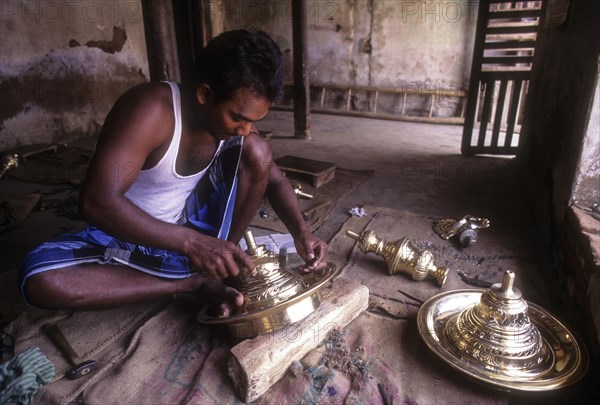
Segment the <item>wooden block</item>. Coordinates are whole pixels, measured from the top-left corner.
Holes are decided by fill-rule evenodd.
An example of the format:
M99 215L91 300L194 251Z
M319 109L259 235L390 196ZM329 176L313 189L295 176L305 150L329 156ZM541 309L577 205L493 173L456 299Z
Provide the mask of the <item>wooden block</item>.
M302 359L308 352L317 347L330 331L342 329L367 308L368 304L369 291L367 287L356 282L346 279L336 279L331 286L322 290L323 296L321 304L313 313L303 320L278 331L243 341L232 348L228 368L229 375L232 379L236 391L243 401L248 402L255 400L264 393L277 381L284 376L290 366L294 361Z
M275 160L275 162L281 170L285 172L288 177L298 180L306 182L316 188L318 188L330 181L335 177L335 171L337 167L337 164L331 162L327 162L286 155Z

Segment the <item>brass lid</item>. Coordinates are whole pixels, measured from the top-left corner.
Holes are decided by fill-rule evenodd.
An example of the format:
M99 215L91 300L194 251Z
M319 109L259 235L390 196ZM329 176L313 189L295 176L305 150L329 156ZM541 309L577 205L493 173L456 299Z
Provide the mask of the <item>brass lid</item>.
M454 368L475 379L502 389L526 391L545 391L564 387L578 381L587 372L588 360L586 349L568 328L544 309L524 300L520 291L514 287L514 272L506 271L502 284L495 284L488 290L460 290L443 293L433 297L421 306L418 316L418 327L422 338L432 351Z
M210 316L207 312L207 308L203 308L197 315L197 320L202 324L224 325L235 338L249 338L275 331L304 319L318 308L321 302L321 290L336 274L336 264L328 263L323 270L306 273L296 268L286 270L299 275L303 288L293 295L284 300L280 300L276 297L260 301L258 305L248 305L248 312L222 318ZM268 306L261 306L266 302L270 302L274 305Z
M263 245L257 246L252 233L248 231L244 234L248 247L247 253L253 261L257 271L253 274L244 273L237 288L245 297L245 312L222 318L213 317L208 314L208 307L201 310L197 317L199 322L207 324L222 324L226 326L234 337L245 338L275 331L303 319L314 311L321 303L320 289L335 275L336 266L330 262L322 271L303 272L299 269L280 267L279 256L269 250Z

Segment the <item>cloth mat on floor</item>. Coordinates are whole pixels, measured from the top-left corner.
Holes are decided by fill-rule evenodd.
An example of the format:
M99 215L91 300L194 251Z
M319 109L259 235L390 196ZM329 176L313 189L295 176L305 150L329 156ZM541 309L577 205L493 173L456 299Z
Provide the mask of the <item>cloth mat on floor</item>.
M255 403L260 404L285 403L325 403L329 404L360 403L385 404L398 403L508 403L509 395L477 384L446 366L432 354L420 338L414 318L422 302L439 292L459 288L473 288L461 280L455 269L458 265L473 277L480 275L484 280L498 281L501 276L498 267L514 269L519 276L531 262L527 255L504 242L508 235L493 235L493 228L481 232L479 244L468 254L458 254L460 249L441 239L431 231L432 218L411 215L394 209L365 206L367 218L350 217L330 243L330 260L343 269L339 277L360 281L370 289L370 308L344 329L328 335L319 346L298 362ZM229 350L235 343L218 329L202 325L195 320L196 308L188 302L180 301L135 306L113 310L77 312L73 314L45 311L27 312L12 322L7 331L15 337L17 353L36 345L56 365L57 379L39 391L32 403L142 403L165 404L191 403L240 404L227 373ZM441 289L431 281L415 282L403 275L389 276L382 258L357 251L355 240L345 236L347 228L359 233L364 229L372 229L381 235L395 240L405 235L428 242L426 246L435 252L438 265L448 264L452 268L446 286ZM82 358L98 360L102 367L88 377L72 381L60 377L68 370L68 363L40 330L41 326L55 321ZM493 259L487 246L494 241L505 253Z
M302 211L306 210L321 203L329 201L331 204L309 216L306 222L309 229L313 231L320 227L341 200L349 194L372 175L374 171L362 171L337 168L334 179L317 189L308 184L292 180L292 184L300 184L302 191L314 196L314 199L299 198L298 202ZM250 226L272 230L281 233L288 233L287 229L281 220L279 219L266 199L265 199L262 204L260 209L252 220ZM261 217L261 212L267 216Z
M16 195L0 192L0 232L3 232L19 224L24 221L40 200L42 194L34 193L23 195Z
M74 313L48 312L21 316L10 325L8 331L16 337L16 353L37 345L56 367L57 376L53 382L40 389L32 404L106 403L201 404L240 404L227 373L227 362L232 341L226 338L216 329L200 325L195 319L195 308L186 302L177 301L169 304L146 305L107 311L91 311ZM396 403L505 403L503 394L474 384L440 365L433 359L420 339L414 322L386 317L377 314L363 313L346 328L329 334L321 344L300 361L293 364L288 373L254 403L260 404L287 403L322 403L333 404L356 403L387 404ZM76 351L85 359L94 359L100 363L100 369L84 378L71 381L63 377L69 366L60 353L40 331L41 325L56 321Z

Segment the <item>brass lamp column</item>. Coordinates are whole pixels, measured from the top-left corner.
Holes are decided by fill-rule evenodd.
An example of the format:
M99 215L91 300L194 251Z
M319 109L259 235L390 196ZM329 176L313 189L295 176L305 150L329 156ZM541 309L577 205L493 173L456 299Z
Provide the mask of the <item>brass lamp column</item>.
M346 235L358 241L359 249L365 254L372 252L383 257L386 262L389 274L392 275L403 272L409 274L414 281L421 281L427 278L434 278L439 286L443 286L446 280L449 269L442 267L437 267L434 263L433 254L427 250L421 250L414 246L410 239L406 237L393 242L387 242L379 237L372 231L363 231L360 235L352 231L347 231Z

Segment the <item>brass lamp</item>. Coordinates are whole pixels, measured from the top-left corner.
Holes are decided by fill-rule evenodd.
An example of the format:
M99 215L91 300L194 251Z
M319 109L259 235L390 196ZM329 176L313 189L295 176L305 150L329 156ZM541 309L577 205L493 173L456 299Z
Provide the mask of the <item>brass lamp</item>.
M358 241L359 249L365 254L372 252L383 257L386 262L389 274L392 275L403 272L409 274L414 281L421 281L427 278L434 278L439 286L443 286L446 280L449 269L442 267L437 267L434 263L434 258L432 253L427 250L421 250L414 246L410 239L406 237L393 242L387 242L379 237L372 231L368 230L359 235L352 231L347 231L346 235Z
M502 283L495 284L488 290L469 289L444 292L429 299L419 309L417 324L421 337L434 353L453 368L476 380L503 390L537 392L562 388L579 380L585 375L589 362L587 350L575 333L545 309L523 299L520 291L514 287L515 273L506 270Z

